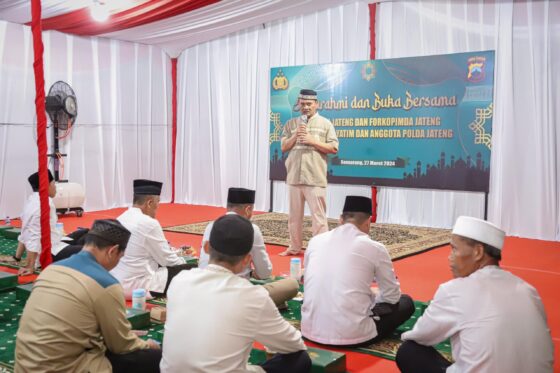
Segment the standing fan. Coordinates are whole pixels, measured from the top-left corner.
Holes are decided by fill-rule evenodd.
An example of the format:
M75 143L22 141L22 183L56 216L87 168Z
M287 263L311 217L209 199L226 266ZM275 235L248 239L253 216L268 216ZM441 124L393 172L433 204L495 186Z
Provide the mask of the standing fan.
M60 81L56 81L50 88L45 102L46 110L50 118L53 125L53 145L54 149L53 154L48 154L48 156L54 158L54 178L57 183L57 195L54 199L54 203L58 213L64 213L70 211L75 211L78 216L82 216L83 212L82 204L85 198L84 192L82 186L76 183L70 183L66 180L60 180L60 165L64 164L63 159L68 154L61 154L59 146L59 140L68 136L75 122L77 115L77 101L76 96L72 88L66 82ZM62 136L59 135L61 131L66 131Z

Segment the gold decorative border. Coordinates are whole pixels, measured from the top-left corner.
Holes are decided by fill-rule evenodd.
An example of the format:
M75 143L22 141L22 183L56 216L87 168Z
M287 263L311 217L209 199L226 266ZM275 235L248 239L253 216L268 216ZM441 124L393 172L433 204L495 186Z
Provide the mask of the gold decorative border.
M269 145L276 141L280 141L282 129L282 124L280 120L280 113L272 112L270 112L269 116L270 118L270 122L274 125L274 129L272 133L269 136Z
M493 103L490 103L487 108L477 108L475 112L476 116L475 120L469 124L469 128L474 132L475 136L474 140L475 144L482 144L486 146L490 149L492 148L492 138L491 134L486 133L484 126L487 119L493 118Z

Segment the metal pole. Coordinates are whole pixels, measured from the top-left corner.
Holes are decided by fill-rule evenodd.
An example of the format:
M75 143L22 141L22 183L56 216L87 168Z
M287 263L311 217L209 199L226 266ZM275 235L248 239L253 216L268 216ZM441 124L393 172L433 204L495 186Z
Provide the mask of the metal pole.
M273 180L270 180L270 203L269 212L273 212Z
M488 192L485 192L484 207L484 220L487 220L488 212Z

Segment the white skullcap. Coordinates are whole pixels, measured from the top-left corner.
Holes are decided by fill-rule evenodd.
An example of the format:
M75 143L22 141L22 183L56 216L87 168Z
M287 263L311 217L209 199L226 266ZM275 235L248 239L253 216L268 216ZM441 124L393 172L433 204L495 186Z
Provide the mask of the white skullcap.
M489 245L501 250L502 249L505 236L505 232L493 224L484 220L472 217L464 216L459 216L455 224L452 233L460 236L469 238Z

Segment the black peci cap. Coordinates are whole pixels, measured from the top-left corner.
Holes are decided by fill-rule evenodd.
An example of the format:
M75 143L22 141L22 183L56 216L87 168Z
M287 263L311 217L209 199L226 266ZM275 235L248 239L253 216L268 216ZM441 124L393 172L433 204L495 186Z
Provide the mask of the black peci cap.
M137 179L133 181L134 195L160 195L163 184L160 182L142 179Z
M33 190L33 191L37 191L39 188L39 173L37 172L28 177L28 181L30 184ZM50 170L46 170L48 171L48 177L49 183L53 181L55 179L54 178Z
M215 250L223 254L231 256L239 256L248 254L252 249L254 237L254 229L250 221L236 214L229 214L221 217L214 222L210 235L210 246Z
M118 220L114 219L102 219L98 220L95 220L91 228L86 235L96 236L106 241L111 244L118 244L121 250L125 249L131 236L131 232L122 225Z
M343 209L343 213L348 212L360 212L372 215L372 202L371 198L360 196L346 196L345 203Z
M227 202L235 204L254 204L255 200L255 191L253 190L242 188L237 188L231 187L233 188L229 188Z

